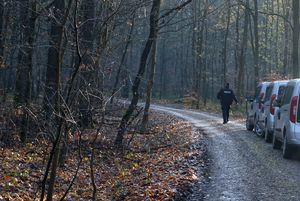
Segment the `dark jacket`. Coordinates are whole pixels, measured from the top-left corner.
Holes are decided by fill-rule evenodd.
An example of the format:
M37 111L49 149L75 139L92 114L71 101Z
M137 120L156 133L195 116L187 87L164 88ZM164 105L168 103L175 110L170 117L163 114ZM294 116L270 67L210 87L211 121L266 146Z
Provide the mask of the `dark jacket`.
M220 101L221 105L228 106L230 106L233 102L234 100L237 103L238 102L233 91L230 89L224 88L222 89L218 92L217 97Z

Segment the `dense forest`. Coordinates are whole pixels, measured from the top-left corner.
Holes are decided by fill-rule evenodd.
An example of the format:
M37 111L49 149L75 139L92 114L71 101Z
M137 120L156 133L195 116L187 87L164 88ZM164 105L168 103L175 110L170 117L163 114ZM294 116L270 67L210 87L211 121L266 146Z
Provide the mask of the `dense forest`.
M298 77L298 35L299 30L297 1L280 0L276 1L267 0L261 1L187 1L162 1L160 7L155 30L153 34L155 39L150 38L150 44L147 44L147 36L151 34L149 18L151 14L151 1L119 1L113 2L89 1L70 1L66 2L46 1L1 1L1 22L0 26L1 36L1 93L2 101L6 101L8 97L13 96L16 103L21 105L43 99L44 106L51 114L51 107L47 107L56 101L55 94L60 94L63 100L79 97L90 90L94 96L99 97L99 101L105 103L105 99L117 96L126 98L131 96L135 78L139 77L141 81L138 88L140 98L146 98L149 80L154 79L152 94L155 99L170 99L179 98L187 94L195 94L200 100L213 99L217 90L227 81L237 90L238 97L244 97L261 80L271 73L291 77ZM83 94L74 93L75 89L79 89ZM150 47L155 50L142 51ZM146 65L141 72L141 65ZM152 74L151 66L155 66Z
M41 186L41 200L47 195L47 200L51 200L58 166L65 161L68 152L70 132L75 134L77 130L98 129L107 122L107 115L118 110L117 104L126 99L126 109L122 110L122 115L117 124L117 132L113 133L115 148L121 150L125 148L124 135L138 115L142 115L141 123L141 131L145 131L149 120L149 108L152 100L162 100L181 101L186 97L195 97L197 110L210 101L215 101L218 90L228 82L241 102L248 95L252 93L258 82L265 80L299 77L299 0L293 0L140 0L0 0L0 93L1 105L0 124L1 128L0 141L4 145L13 145L18 141L24 143L35 138L45 137L51 145ZM17 137L11 137L12 130L17 131ZM138 107L140 102L146 103L142 108Z

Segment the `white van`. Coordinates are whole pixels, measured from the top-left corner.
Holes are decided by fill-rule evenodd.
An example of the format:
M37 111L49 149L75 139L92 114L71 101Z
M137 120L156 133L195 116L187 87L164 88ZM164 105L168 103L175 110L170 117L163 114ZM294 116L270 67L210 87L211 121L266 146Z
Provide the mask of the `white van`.
M292 156L294 148L300 146L300 108L299 104L300 84L300 79L295 79L297 80L292 80L287 83L282 100L276 101L274 105L280 107L276 113L275 118L275 128L272 141L274 149L279 149L283 144L283 158L289 158Z
M284 90L288 82L287 80L284 80L280 81L275 81L270 84L267 88L266 92L266 96L264 104L265 121L264 126L264 130L265 134L264 134L266 143L267 142L272 142L272 137L274 130L274 117L276 108L274 106L274 101L282 98Z
M272 83L270 82L261 82L256 88L255 95L253 99L254 100L247 100L251 102L250 108L247 111L247 115L246 126L247 130L253 130L253 127L255 132L255 133L260 136L263 136L264 132L263 133L263 128L265 117L263 104L266 97L266 91L267 87Z

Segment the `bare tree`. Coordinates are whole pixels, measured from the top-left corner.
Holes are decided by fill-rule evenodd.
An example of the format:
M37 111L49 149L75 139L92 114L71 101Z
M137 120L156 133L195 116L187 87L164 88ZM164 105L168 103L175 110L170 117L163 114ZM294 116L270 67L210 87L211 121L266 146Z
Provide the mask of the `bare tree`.
M139 89L141 80L145 72L147 59L151 49L153 42L157 37L158 32L159 28L158 26L159 20L158 22L160 10L161 0L153 0L152 8L150 14L150 32L145 46L141 56L140 59L140 64L139 69L134 81L132 88L133 97L130 104L121 121L115 143L117 147L121 148L123 144L123 138L125 131L126 133L127 125L133 113L137 106L137 104L139 100Z
M299 1L297 0L293 0L292 8L293 10L293 43L292 54L293 72L293 77L296 78L299 76L299 38L300 25L299 22Z
M149 119L149 113L151 101L152 94L152 90L154 82L155 73L157 60L157 39L154 39L154 41L152 45L151 58L151 65L149 71L149 75L146 92L146 100L143 117L141 125L141 132L144 132Z
M238 65L239 63L238 77L237 86L239 86L237 90L237 95L240 99L243 94L244 83L245 73L245 54L247 46L248 38L249 19L249 11L250 10L246 9L244 11L244 24L242 40L240 50L239 58ZM246 3L247 7L249 4L249 0L247 0Z

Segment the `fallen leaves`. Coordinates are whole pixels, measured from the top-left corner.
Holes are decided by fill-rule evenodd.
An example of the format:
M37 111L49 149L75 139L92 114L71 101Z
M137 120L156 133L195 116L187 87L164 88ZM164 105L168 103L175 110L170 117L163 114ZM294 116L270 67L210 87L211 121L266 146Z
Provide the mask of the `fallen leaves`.
M103 200L172 200L182 187L188 186L199 179L195 170L191 168L189 162L193 159L199 157L202 153L198 150L189 148L192 142L192 127L188 123L170 116L159 113L152 113L148 132L141 134L134 130L130 130L125 137L127 140L131 138L134 131L135 135L128 149L125 153L121 154L114 149L113 142L117 127L113 124L109 124L103 130L96 145L94 162L95 180L97 188L97 199ZM39 197L40 186L50 148L47 141L36 141L25 145L7 148L0 148L0 157L1 161L0 172L0 200L33 200ZM67 197L67 200L91 200L93 191L91 184L90 166L91 152L91 142L96 131L90 130L82 134L83 143L82 152L82 162L76 180ZM65 165L58 170L55 188L54 200L59 200L64 193L75 173L78 162L77 143L74 143L69 147L70 151ZM77 141L79 135L75 131L74 137Z

